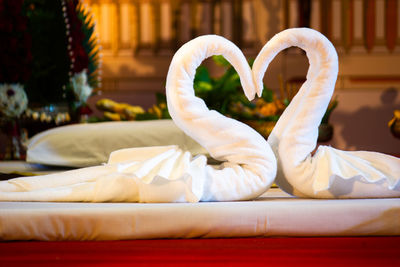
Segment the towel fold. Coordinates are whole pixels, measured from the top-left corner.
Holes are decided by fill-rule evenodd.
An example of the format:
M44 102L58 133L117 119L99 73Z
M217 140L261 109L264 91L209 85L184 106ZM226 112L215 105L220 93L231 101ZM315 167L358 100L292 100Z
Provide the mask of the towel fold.
M329 40L315 30L300 28L286 30L276 35L265 45L255 60L252 71L241 51L231 42L219 36L209 35L198 37L182 46L173 57L167 76L166 94L169 111L176 125L206 149L213 158L223 162L217 166L207 165L205 156L192 157L190 153L181 150L176 146L125 149L113 152L110 156L108 163L104 165L44 176L21 178L0 182L0 200L15 201L85 201L180 202L243 200L252 199L265 192L276 178L276 182L283 190L294 195L321 198L400 197L400 159L379 153L362 151L352 152L341 151L327 146L320 146L312 157L317 144L318 128L333 93L338 71L338 58L335 49ZM213 55L223 55L238 72L245 95L250 99L262 93L262 79L268 65L279 52L291 46L297 46L306 51L310 63L307 79L280 118L267 141L255 131L246 125L208 109L203 100L195 96L193 86L196 69L204 59Z
M234 44L223 37L209 35L199 37L182 46L173 57L167 77L167 101L170 113L176 125L205 148L215 159L225 162L218 166L207 165L205 156L192 157L189 152L182 151L176 146L123 149L112 153L107 164L98 166L43 176L21 178L0 182L0 200L7 201L90 201L94 202L113 201L148 202L185 202L241 200L252 199L264 193L271 186L276 174L276 160L271 148L264 138L245 124L226 117L215 111L210 111L202 100L194 95L193 82L196 69L204 59L213 55L222 55L232 64L239 74L245 94L251 100L256 93L251 70L243 54Z
M293 99L280 118L268 139L269 143L273 149L278 161L278 171L276 183L287 192L299 196L323 198L396 197L400 197L400 159L379 153L362 151L352 152L342 151L326 146L320 146L313 157L311 153L317 147L318 127L326 110L333 93L338 72L338 57L334 47L328 39L315 30L303 28L289 29L277 34L265 45L253 64L253 73L258 94L262 91L262 78L270 62L282 50L295 45L305 51L310 63L306 81Z

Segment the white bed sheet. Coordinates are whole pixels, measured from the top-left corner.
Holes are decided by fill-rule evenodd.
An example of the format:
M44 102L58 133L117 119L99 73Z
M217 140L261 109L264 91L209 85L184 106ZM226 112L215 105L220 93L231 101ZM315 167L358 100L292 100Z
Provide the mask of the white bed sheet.
M184 203L149 204L127 203L52 203L30 202L0 202L0 240L113 240L163 238L207 238L230 237L283 236L345 236L400 235L400 199L354 199L340 200L302 199L290 197L278 189L274 188L255 201L223 202Z

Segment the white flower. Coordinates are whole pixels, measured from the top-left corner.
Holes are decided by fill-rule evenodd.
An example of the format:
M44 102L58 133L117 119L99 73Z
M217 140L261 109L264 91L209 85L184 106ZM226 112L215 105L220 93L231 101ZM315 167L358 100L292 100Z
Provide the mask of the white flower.
M28 104L28 99L26 94L21 84L0 84L0 113L7 117L17 117L21 115L26 109Z
M77 99L80 103L85 103L92 92L92 88L88 85L87 78L86 70L83 70L83 71L79 73L75 73L71 80L73 91Z

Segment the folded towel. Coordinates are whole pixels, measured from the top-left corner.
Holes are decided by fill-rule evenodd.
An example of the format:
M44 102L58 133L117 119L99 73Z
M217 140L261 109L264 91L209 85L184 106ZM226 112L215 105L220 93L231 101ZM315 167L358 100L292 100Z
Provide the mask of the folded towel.
M276 160L271 148L265 139L247 125L226 117L215 111L210 111L202 100L194 95L193 82L196 69L204 59L213 55L222 55L237 69L246 96L251 100L256 93L251 70L241 51L231 42L219 36L209 35L199 37L182 46L173 57L167 77L167 101L170 113L176 125L205 148L215 159L225 162L218 166L207 165L205 156L192 157L189 152L185 152L174 146L124 149L112 153L107 164L103 165L43 176L18 178L7 181L0 182L0 200L13 201L92 201L173 202L219 201L252 199L265 192L271 186L276 174Z
M326 110L333 93L338 72L338 57L334 47L328 39L315 30L305 28L289 29L277 34L265 45L253 64L253 73L258 95L262 90L262 78L270 62L282 50L295 45L305 50L310 63L306 81L300 89L280 118L268 139L269 143L273 149L278 161L278 171L276 182L280 187L289 193L300 196L323 198L394 197L400 197L400 159L390 156L374 152L356 151L358 152L342 151L326 146L320 146L313 157L311 153L317 146L318 127Z

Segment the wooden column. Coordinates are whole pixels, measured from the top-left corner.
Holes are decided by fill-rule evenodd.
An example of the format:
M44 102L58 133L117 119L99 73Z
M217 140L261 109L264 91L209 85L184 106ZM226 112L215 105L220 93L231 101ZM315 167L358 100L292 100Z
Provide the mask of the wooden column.
M332 20L332 1L330 0L321 0L320 3L320 13L321 19L320 17L321 27L321 31L328 39L332 39L332 23L334 23Z
M242 0L233 0L232 7L232 23L233 41L237 46L241 48L243 44L242 35L243 22L242 13Z
M386 0L385 21L386 46L391 53L393 51L396 45L397 35L397 30L399 26L397 23L398 16L397 11L397 0Z
M375 44L375 8L376 10L375 3L376 5L375 0L366 0L364 4L364 29L365 35L364 33L365 39L365 44L366 50L370 52L373 48Z
M353 44L354 28L354 4L353 0L342 0L342 33L343 45L345 49L346 52L348 52Z

